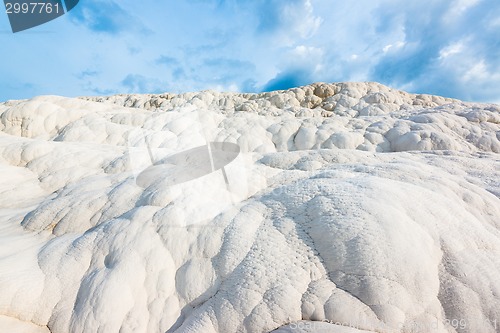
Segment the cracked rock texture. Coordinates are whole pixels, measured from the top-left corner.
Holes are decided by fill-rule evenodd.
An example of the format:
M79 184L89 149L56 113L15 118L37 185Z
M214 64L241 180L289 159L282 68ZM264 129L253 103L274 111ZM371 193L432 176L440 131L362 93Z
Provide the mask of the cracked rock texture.
M197 93L69 98L49 96L0 103L0 332L52 333L83 332L312 332L357 333L361 332L500 333L500 109L499 105L470 103L434 96L409 94L374 83L318 83L309 86L260 94L223 93L207 91ZM240 147L239 155L222 169L185 176L189 171L170 161L174 155L202 146L209 142L232 142ZM136 181L149 169L147 181Z

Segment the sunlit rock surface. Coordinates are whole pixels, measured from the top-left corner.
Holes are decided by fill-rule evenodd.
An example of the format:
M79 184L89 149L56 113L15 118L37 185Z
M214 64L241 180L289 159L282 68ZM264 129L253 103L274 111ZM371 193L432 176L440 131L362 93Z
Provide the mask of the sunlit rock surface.
M44 96L22 101L8 101L0 105L0 332L52 333L87 332L323 332L351 333L368 332L500 332L500 106L470 103L434 96L409 94L374 83L321 83L289 90L259 94L222 93L207 91L197 93L76 98ZM228 153L224 147L239 147Z

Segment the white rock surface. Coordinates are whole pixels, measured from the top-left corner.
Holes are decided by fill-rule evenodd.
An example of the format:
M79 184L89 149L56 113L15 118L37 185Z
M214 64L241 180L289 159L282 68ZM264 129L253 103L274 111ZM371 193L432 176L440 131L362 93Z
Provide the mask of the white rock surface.
M376 83L321 83L289 90L259 94L244 94L209 92L153 95L124 95L75 99L51 96L0 103L0 332L274 332L468 332L481 333L500 332L500 107L396 91ZM222 169L182 182L173 178L167 157L212 142L235 142L242 149L236 159ZM164 166L149 173L147 184L135 180L152 164Z

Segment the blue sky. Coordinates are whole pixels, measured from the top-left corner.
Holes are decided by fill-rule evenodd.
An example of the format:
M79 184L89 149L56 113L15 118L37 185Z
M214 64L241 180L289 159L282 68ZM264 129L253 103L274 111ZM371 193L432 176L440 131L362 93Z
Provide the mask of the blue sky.
M500 103L500 0L363 0L351 1L329 0L261 0L119 1L80 0L79 4L69 13L44 25L13 35L4 10L0 15L1 64L0 69L0 101L25 98L43 94L73 96L124 93L151 93L207 90L254 92L282 89L314 82L375 81L411 92L435 94L467 100Z

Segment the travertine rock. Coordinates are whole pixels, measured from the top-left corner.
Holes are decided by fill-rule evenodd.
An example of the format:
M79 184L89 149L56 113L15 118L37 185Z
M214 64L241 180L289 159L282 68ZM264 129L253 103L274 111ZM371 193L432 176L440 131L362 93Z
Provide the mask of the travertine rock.
M208 91L195 93L74 98L46 96L0 104L0 331L33 333L102 332L360 332L499 332L500 312L500 108L495 105L469 103L433 96L407 94L375 83L320 83L284 91L255 94L220 93ZM186 178L171 157L210 142L235 142L242 151L222 169ZM145 182L138 182L139 176L155 165Z

